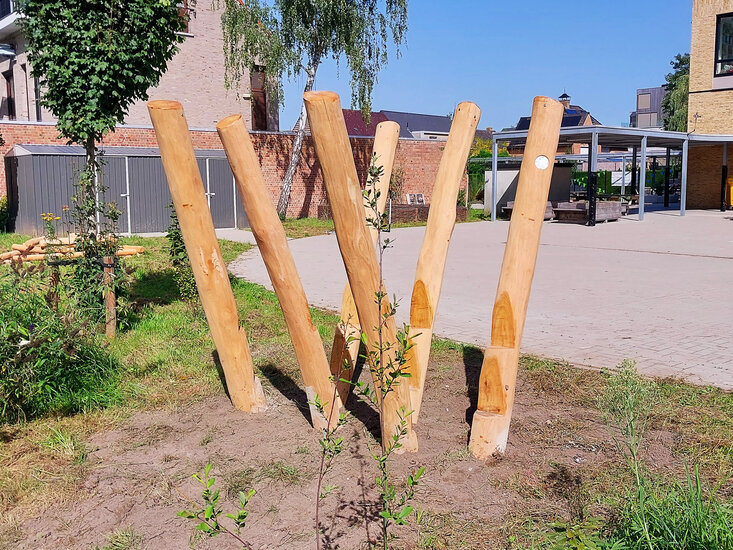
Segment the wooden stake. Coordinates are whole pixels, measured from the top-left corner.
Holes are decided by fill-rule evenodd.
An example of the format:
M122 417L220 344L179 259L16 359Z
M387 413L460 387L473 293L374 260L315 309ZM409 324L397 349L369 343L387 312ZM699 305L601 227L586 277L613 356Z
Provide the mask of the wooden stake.
M413 346L408 353L410 377L411 402L414 410L412 423L417 423L422 400L429 358L435 316L440 296L450 240L455 224L457 199L460 185L464 175L469 153L480 117L480 109L472 102L463 102L456 108L449 135L441 160L432 195L425 234L418 261L411 302L410 323L410 335Z
M381 321L381 313L376 306L375 298L380 288L384 290L379 277L379 268L372 240L366 225L362 194L338 95L332 92L309 92L304 95L304 103L307 111L316 152L320 162L332 212L338 242L361 326L366 338L366 344L370 350L375 350L379 343L378 327ZM404 420L406 433L401 439L402 447L399 451L417 451L417 441L412 428L409 384L404 379L389 392L381 405L383 412L381 419L382 443L385 448ZM384 353L384 364L394 363L396 340L396 325L393 317L388 317L382 331L382 342L392 342L393 348ZM379 387L379 381L372 370L375 386Z
M257 156L241 115L234 115L224 119L216 126L233 171L249 223L281 306L301 371L310 403L311 416L314 427L321 429L330 427L335 428L338 424L341 401L337 397L331 409L335 386L330 379L329 363L317 328L313 325L307 300L296 266L287 242L286 234L266 188ZM324 415L312 404L316 395L323 404Z
M105 289L106 321L105 326L107 339L111 340L116 337L116 296L114 290L114 256L107 256L103 258L103 281Z
M538 250L540 236L558 142L563 110L562 104L546 97L537 97L534 101L530 126L524 153L492 317L491 345L486 349L479 382L478 409L474 414L469 446L474 456L485 460L496 453L505 453L514 400L520 346Z
M256 412L264 409L266 405L260 381L255 377L250 349L244 329L240 328L237 307L214 229L186 120L181 105L172 101L153 101L148 104L171 194L181 228L182 234L203 307L224 373L229 394L235 407L243 411Z
M345 403L350 391L352 378L357 362L360 344L359 336L361 331L356 308L349 284L347 282L343 294L340 321L336 328L333 342L330 367L332 375L348 382L338 382L337 386L341 400ZM383 174L378 182L376 190L379 194L377 205L380 214L384 213L385 208L389 194L389 186L400 130L399 124L392 121L386 121L377 125L373 147L372 156L376 155L376 164L383 167ZM374 214L367 198L363 198L365 218L372 218ZM373 243L377 244L377 229L371 225L369 227Z

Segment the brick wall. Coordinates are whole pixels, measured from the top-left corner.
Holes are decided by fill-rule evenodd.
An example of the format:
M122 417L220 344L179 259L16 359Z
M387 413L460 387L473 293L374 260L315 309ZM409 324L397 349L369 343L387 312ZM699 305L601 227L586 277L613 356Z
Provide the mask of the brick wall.
M720 194L723 152L723 145L718 146L699 146L691 147L688 162L688 180L687 207L691 209L701 209L718 208L720 204Z
M688 111L688 131L695 131L699 133L733 133L733 90L714 90L714 63L716 28L716 15L733 12L733 0L693 0L692 21L690 79L690 91Z
M432 189L445 143L425 140L399 140L394 167L403 170L403 195L409 193L423 193L429 203ZM306 137L301 155L301 160L293 182L288 217L316 217L318 205L327 201L320 169L310 137ZM265 180L275 205L278 198L283 177L289 161L293 138L292 134L252 132L252 137L259 159ZM0 149L0 154L4 156L17 144L64 145L66 140L59 140L55 126L48 124L26 123L0 121L0 133L6 142ZM158 147L153 128L123 126L106 136L101 145L114 146ZM360 179L364 181L372 147L372 140L367 138L352 138L351 142ZM198 149L221 149L222 145L215 130L195 130L191 132L194 147ZM6 193L5 163L0 163L0 196ZM467 183L464 176L463 187Z

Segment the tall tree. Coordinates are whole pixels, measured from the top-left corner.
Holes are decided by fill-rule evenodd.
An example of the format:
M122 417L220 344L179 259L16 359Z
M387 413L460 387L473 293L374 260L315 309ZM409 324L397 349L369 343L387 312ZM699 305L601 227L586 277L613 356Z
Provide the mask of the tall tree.
M667 87L667 91L662 103L662 107L664 115L663 125L665 130L687 132L690 59L690 53L684 54L677 54L670 64L674 71L666 75Z
M282 79L305 74L304 93L313 88L318 68L325 59L345 56L351 77L352 106L361 109L366 121L370 118L372 93L380 69L388 60L388 46L394 46L397 54L407 32L407 0L216 0L218 5L225 5L222 20L225 54L227 88L236 86L244 76L259 66L264 66L269 73L271 90L277 98L282 96ZM298 165L306 126L307 113L302 105L290 160L284 179L277 207L280 218L286 217L293 178Z
M26 38L28 55L33 75L38 77L43 90L41 103L56 116L58 132L71 143L81 144L85 149L86 157L85 168L78 173L72 216L77 234L77 248L85 253L74 271L80 288L101 277L100 261L102 256L113 255L116 244L115 223L100 225L99 219L114 220L119 214L114 203L100 201L101 188L97 177L99 165L96 143L118 123L122 123L131 104L137 100L146 100L148 89L157 85L177 49L185 23L175 0L22 0L16 3L21 16L20 24Z

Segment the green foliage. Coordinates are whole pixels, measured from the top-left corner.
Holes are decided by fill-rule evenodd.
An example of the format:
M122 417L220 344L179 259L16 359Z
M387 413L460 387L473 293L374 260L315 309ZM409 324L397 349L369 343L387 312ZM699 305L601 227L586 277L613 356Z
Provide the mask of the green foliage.
M656 384L637 375L633 362L624 361L617 374L612 375L599 402L599 407L610 427L614 430L613 435L619 449L625 456L635 477L635 491L630 495L614 533L614 540L631 550L668 550L680 548L695 550L714 548L733 548L733 509L729 503L723 504L718 501L714 491L704 492L697 466L693 478L688 471L686 484L655 483L646 476L642 459L639 453L651 412L659 401L659 390Z
M689 77L690 65L690 53L684 54L677 54L670 64L674 71L666 75L667 87L667 92L662 102L663 118L663 126L665 130L687 132L688 112Z
M358 107L368 119L371 107L371 94L381 68L388 60L388 47L395 47L398 53L406 34L407 0L388 0L383 7L375 0L348 0L337 2L329 0L243 0L243 5L237 0L216 0L215 5L225 7L222 19L226 58L226 83L229 88L235 86L256 67L264 65L272 77L296 77L304 68L313 75L324 58L345 56L351 76L352 90L352 105Z
M366 335L362 332L362 343L366 352L365 359L371 371L373 379L378 381L376 391L358 381L354 385L357 395L377 408L380 414L382 445L370 454L380 470L374 481L380 493L381 508L379 512L381 527L380 547L387 550L395 537L390 530L393 525L406 525L414 510L411 503L415 495L415 489L424 473L424 466L408 476L405 487L400 492L393 481L390 466L390 457L403 446L402 441L407 435L407 420L412 413L403 409L398 412L400 420L398 426L385 426L385 408L386 397L410 376L407 367L407 355L413 344L409 336L409 325L396 333L396 343L384 339L384 333L388 323L392 322L396 315L397 301L396 296L389 302L383 284L384 254L392 245L392 240L383 238L382 232L388 227L388 215L379 211L378 202L380 193L377 189L378 183L384 172L383 167L376 164L377 158L373 154L363 195L370 212L366 222L376 230L380 286L375 296L375 306L379 312L378 341L369 345Z
M605 526L603 520L596 518L590 518L582 522L572 523L559 521L551 523L552 532L545 537L545 542L539 547L547 550L624 550L625 546L620 542L611 542L603 533Z
M10 216L8 200L7 195L0 197L0 232L6 231Z
M623 548L631 550L642 550L646 549L661 550L683 549L690 550L725 549L733 548L733 509L730 502L720 502L714 491L704 491L697 466L692 476L688 470L686 483L661 484L648 488L643 504L640 500L630 499L622 513L613 538L623 544Z
M101 139L105 133L123 120L131 104L137 100L147 100L149 88L157 84L177 49L176 44L183 39L176 33L184 29L185 22L180 18L175 0L81 0L70 2L59 0L20 0L17 4L22 16L19 23L26 39L29 62L44 91L41 103L55 115L59 132L70 141L83 144Z
M180 295L182 299L190 302L198 299L198 292L188 255L186 251L176 211L172 204L170 206L170 222L167 235L168 245L168 250L174 270L174 279Z
M224 514L234 525L233 531L222 525L221 520L223 510L220 504L220 490L213 488L217 479L210 476L212 464L207 464L202 475L196 473L192 477L203 486L202 496L203 506L197 507L191 510L185 510L178 512L177 517L199 521L195 529L209 537L215 537L225 532L242 544L245 549L252 547L239 536L241 531L245 526L249 513L246 508L255 491L251 490L246 494L240 491L238 495L238 507L235 513Z
M70 3L59 0L20 0L17 7L21 14L20 25L27 42L28 59L44 91L41 101L57 118L56 126L62 136L85 147L87 161L76 182L71 218L77 237L76 249L85 255L76 262L74 279L79 304L93 316L101 317L104 288L102 281L102 258L113 256L117 246L116 223L120 213L114 202L104 203L104 185L98 179L100 165L95 144L118 123L122 123L131 104L137 100L147 100L148 89L158 84L183 37L178 34L185 26L174 0L82 0ZM115 281L121 280L121 271L117 268Z
M12 268L0 273L0 423L27 419L50 413L66 414L106 406L117 401L120 397L117 385L119 366L97 342L86 321L80 317L76 305L70 302L60 312L54 309L48 295L44 295L48 273L43 265L29 267L13 264Z

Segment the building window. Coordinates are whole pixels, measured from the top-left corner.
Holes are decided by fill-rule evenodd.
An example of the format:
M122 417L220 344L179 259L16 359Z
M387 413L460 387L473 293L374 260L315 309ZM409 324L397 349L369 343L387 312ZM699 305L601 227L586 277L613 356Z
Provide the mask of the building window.
M185 24L184 28L181 32L181 34L190 34L190 30L189 26L190 20L192 16L192 10L189 6L189 0L181 0L177 3L179 15L183 20Z
M651 93L644 93L637 96L637 110L645 109L649 109L651 106Z
M720 76L733 75L733 14L726 14L717 16L716 46L715 69L715 76Z
M267 112L266 89L266 80L264 67L257 66L250 74L251 98L252 130L267 130Z
M6 109L7 115L10 120L16 120L16 109L14 87L14 82L12 69L2 73L6 83Z

